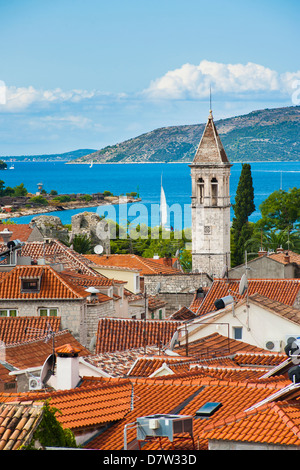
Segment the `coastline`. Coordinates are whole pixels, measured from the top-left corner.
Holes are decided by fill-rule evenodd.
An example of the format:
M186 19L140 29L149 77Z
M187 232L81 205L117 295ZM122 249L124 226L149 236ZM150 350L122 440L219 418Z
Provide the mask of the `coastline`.
M138 202L142 200L139 198L128 198L110 197L109 200L102 201L80 202L77 203L73 201L61 204L58 206L41 206L33 208L25 208L21 210L16 212L4 213L0 213L0 220L8 220L12 218L16 218L33 215L37 215L47 213L52 214L50 213L55 212L76 209L84 209L88 208L101 206L106 205L111 205L131 203Z

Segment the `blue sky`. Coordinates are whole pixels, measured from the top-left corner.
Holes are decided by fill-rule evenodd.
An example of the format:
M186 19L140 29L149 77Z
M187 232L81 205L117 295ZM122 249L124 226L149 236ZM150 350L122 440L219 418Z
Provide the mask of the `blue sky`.
M258 109L299 104L293 97L300 86L299 41L300 2L296 0L213 0L153 0L149 2L142 0L51 0L0 0L0 155L59 153L80 148L100 148L111 145L163 126L193 124L206 121L209 109L209 88L211 84L215 120L242 114Z

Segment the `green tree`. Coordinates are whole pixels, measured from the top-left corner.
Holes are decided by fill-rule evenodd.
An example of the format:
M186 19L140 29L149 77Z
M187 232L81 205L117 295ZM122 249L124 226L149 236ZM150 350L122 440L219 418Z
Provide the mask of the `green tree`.
M26 188L24 187L24 183L21 183L21 184L15 187L14 188L14 195L15 197L26 196L28 192Z
M262 217L258 224L259 227L269 229L284 230L288 228L292 229L292 225L300 221L300 189L295 187L288 190L289 191L280 190L274 191L259 207Z
M91 253L92 249L92 243L90 238L85 234L76 234L73 239L72 242L73 247L74 251L75 251L81 254L87 254Z
M56 414L61 412L57 409L50 406L48 401L46 401L43 407L43 417L40 424L34 434L30 444L22 449L27 450L34 450L34 444L38 441L41 446L45 448L47 447L70 448L78 448L74 435L70 429L64 429L61 424L57 421Z
M6 162L5 162L2 160L0 160L0 170L2 170L7 169L7 165Z
M231 243L231 261L232 267L244 263L244 245L248 238L250 238L252 234L252 227L248 222L248 218L255 211L254 196L254 190L250 164L246 163L242 165L241 174L239 180L236 193L235 202L233 206L234 212L234 217L233 217L231 234L232 238Z

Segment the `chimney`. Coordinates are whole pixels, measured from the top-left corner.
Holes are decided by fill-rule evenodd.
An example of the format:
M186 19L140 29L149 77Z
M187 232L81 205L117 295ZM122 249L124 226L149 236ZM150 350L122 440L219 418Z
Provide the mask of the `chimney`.
M69 390L75 388L78 384L81 378L79 375L79 359L78 354L81 350L76 348L69 344L67 344L57 348L55 351L57 355L56 374L57 378L56 389L59 390Z
M284 251L282 247L283 246L281 246L277 248L276 251L278 253L280 253Z
M262 248L261 248L258 253L258 256L261 257L267 255L267 251Z
M288 252L287 251L284 255L284 262L289 263L290 261L290 256Z

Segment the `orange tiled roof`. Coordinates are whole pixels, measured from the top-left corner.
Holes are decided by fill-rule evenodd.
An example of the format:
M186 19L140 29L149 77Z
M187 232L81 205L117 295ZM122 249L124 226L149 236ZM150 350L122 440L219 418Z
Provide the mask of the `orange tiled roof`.
M133 254L115 254L111 255L85 255L86 258L96 264L103 266L118 267L122 267L136 269L140 270L140 275L142 276L146 275L165 274L181 274L181 272L173 267L158 263L152 259L146 258Z
M32 436L39 424L43 414L42 405L29 403L25 404L6 404L0 403L0 450L18 450L21 446L25 446L29 444L32 438Z
M52 267L44 265L45 266L17 266L7 273L7 275L0 280L0 298L9 300L16 299L78 299L84 297L83 292L71 284L67 284L63 278ZM26 279L31 279L40 278L41 280L39 292L26 293L21 291L21 278Z
M61 324L61 317L50 317L28 316L22 317L0 317L0 340L7 345L15 343L19 343L36 339L40 337L44 337L50 325L53 332L59 332Z
M300 254L294 252L289 250L283 250L285 251L269 254L268 253L267 257L272 259L283 264L287 264L292 263L300 264Z
M123 281L118 281L107 278L103 276L98 273L95 275L91 275L83 274L68 270L60 271L60 275L69 282L71 282L76 285L81 286L87 287L92 286L99 287L108 286L112 286L114 282L121 283ZM126 283L126 281L123 282Z
M185 344L179 346L175 346L174 352L185 356L188 348L188 355L194 357L204 357L209 358L235 354L239 352L255 353L267 353L267 351L265 350L241 341L226 337L218 333L214 333L210 335L188 343L187 347Z
M221 420L215 423L211 423L204 431L204 436L208 439L245 442L252 442L276 445L291 446L300 446L300 407L299 403L277 402L273 402L248 412L240 412L225 420Z
M75 388L71 390L63 390L52 392L43 392L38 393L34 392L15 394L0 394L0 402L14 401L22 403L29 400L40 401L50 400L50 407L53 407L60 411L54 415L64 428L70 429L75 433L86 429L91 430L99 428L104 425L112 422L120 420L130 411L132 388L130 381L128 379L100 380L89 377L87 383L80 387Z
M111 426L108 430L96 437L86 445L86 448L106 450L122 450L124 443L124 424L136 422L136 418L153 414L177 414L193 416L193 425L194 441L198 449L203 450L208 448L208 441L202 434L204 429L208 424L208 420L195 418L196 411L207 402L221 402L223 406L209 419L213 422L232 416L232 412L236 413L243 411L266 397L269 397L279 385L232 382L228 380L219 380L215 378L201 377L197 379L184 381L173 377L167 380L155 379L136 379L132 382L134 386L134 408L119 422ZM156 441L143 447L143 450L156 449L172 449L171 443L164 437L161 442L162 446ZM193 443L189 441L178 441L173 443L176 449L193 450ZM129 450L136 437L136 429L128 429L127 440Z
M140 320L113 318L100 318L98 324L96 348L96 354L106 352L121 351L135 348L144 347L145 345L162 347L166 345L171 341L172 337L180 323L181 322L162 320L163 321L155 320Z
M26 242L30 236L33 230L34 229L29 226L29 224L0 224L0 231L1 233L4 229L8 229L12 234L10 239L13 240L17 239L21 241L22 242ZM0 238L1 242L3 242L1 235Z
M196 316L194 312L187 307L183 306L185 307L182 307L177 311L170 315L168 318L174 320L180 321L191 320L195 318Z
M300 279L248 279L248 295L250 296L256 293L286 305L293 306L300 289ZM239 296L239 287L240 279L231 279L227 280L215 280L204 298L197 311L197 315L204 315L217 309L214 305L215 300L219 299L226 296L234 294L239 299L245 298L246 294L245 292L243 296Z
M23 369L42 366L47 357L53 352L52 345L52 339L49 339L46 343L45 336L40 339L9 345L5 349L5 358L6 362L19 369ZM71 344L75 348L79 350L78 355L83 357L89 355L90 351L79 343L67 329L59 332L54 335L54 347L56 348L64 346L67 344Z
M91 364L100 369L111 377L123 377L127 376L129 371L138 358L141 356L145 357L145 348L137 348L124 351L120 351L109 353L102 353L86 357L85 361ZM152 355L159 354L159 349L156 347L150 347L148 346L146 350L146 354L150 356Z
M45 259L46 263L61 263L66 270L70 270L84 274L95 276L100 276L92 267L92 263L89 263L84 256L76 252L59 241L55 239L52 239L48 242L26 242L21 251L21 256L30 256L32 260ZM7 248L5 244L0 245L0 252L4 251Z

